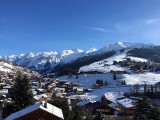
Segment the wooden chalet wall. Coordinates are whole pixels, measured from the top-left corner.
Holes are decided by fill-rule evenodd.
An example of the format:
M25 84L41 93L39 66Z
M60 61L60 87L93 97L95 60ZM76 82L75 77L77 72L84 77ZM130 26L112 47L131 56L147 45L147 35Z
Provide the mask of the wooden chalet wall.
M17 120L64 120L50 113L48 113L48 112L41 109L37 109L37 110L31 112L27 114L16 119Z

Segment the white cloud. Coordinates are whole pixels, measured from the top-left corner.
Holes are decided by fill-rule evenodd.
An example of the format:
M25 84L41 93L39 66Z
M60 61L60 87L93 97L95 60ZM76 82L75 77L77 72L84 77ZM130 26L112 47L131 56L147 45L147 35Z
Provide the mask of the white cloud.
M85 26L85 28L92 30L98 31L101 32L109 32L111 31L100 27L91 27Z
M160 18L155 18L151 19L147 19L145 23L149 25L151 24L155 24L160 22Z
M156 17L158 18L144 19L137 19L126 22L120 22L113 25L111 26L113 26L112 33L113 34L119 37L120 38L131 40L137 42L142 41L140 42L144 41L147 42L145 41L152 42L156 42L160 40L160 18Z
M110 29L109 30L101 27L84 27L91 30L93 30L101 32L105 32L110 33L111 37L113 36L114 39L124 39L129 41L130 40L136 42L148 41L149 42L156 42L160 40L160 17L156 17L158 18L142 19L135 19L130 21L124 22L120 22L122 21L116 22L118 23L108 25ZM106 38L108 37L107 35Z
M157 27L160 27L160 18L153 18L149 19L140 19L134 20L124 23L118 23L114 25L115 31L118 30L116 31L126 32L133 31L137 32L137 30L141 30L145 31L150 29L154 29L156 28L157 30Z

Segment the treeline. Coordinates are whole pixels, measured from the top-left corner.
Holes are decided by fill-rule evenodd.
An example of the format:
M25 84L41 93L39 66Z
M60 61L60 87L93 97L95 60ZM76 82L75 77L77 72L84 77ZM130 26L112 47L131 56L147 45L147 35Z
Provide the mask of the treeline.
M143 97L145 96L146 97L153 99L160 99L160 91L157 89L160 89L160 88L155 85L151 85L149 86L145 84L144 87L144 91L142 92L140 92L137 90L133 92L128 92L124 93L124 96L131 97L129 96Z
M155 62L160 62L160 46L155 46L157 47L149 48L136 48L132 50L129 51L128 54L129 55L136 57L139 57L149 59Z

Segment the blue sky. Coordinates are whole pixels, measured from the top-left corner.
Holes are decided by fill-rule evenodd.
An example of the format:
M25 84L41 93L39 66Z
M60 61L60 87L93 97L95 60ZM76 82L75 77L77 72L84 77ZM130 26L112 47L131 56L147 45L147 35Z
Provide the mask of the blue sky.
M118 41L131 42L140 42L149 43L160 44L160 0L1 0L0 3L0 55L7 55L25 53L31 52L53 51L61 51L65 49L70 49L79 48L85 50L92 48L90 47L100 48L106 45L114 43Z

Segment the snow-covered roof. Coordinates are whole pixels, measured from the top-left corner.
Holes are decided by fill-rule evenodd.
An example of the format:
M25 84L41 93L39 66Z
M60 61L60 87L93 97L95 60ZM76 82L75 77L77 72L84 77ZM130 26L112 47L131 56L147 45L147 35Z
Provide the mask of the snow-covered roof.
M34 99L38 100L42 97L46 98L49 97L45 94L42 94L34 96Z
M61 88L57 87L53 89L56 90L54 91L61 90L65 91L65 88Z
M89 103L93 103L97 101L90 100L88 99L89 100L84 100L76 104L79 106L83 106Z
M135 100L143 100L143 98L132 96L131 96L128 98Z
M119 110L117 106L117 103L111 103L109 104L108 105L108 106L114 109Z
M38 89L38 86L32 86L32 89Z
M39 103L39 102L31 106L17 112L12 114L5 119L6 120L13 120L17 118L21 117L35 110L40 109L45 110L45 111L54 115L62 119L64 119L63 114L61 109L52 105L48 103L47 104L47 108L44 107L44 101L43 103Z
M111 103L107 105L110 107L115 108L117 105L117 103Z
M124 92L106 92L105 94L105 98L109 100L110 101L114 102L119 98L123 98L124 96L123 97Z
M0 89L0 94L8 94L8 89L2 89L1 91Z
M39 92L43 92L44 93L48 91L45 89L38 89Z
M79 92L83 92L84 91L83 88L78 88L77 91Z
M10 89L12 87L10 86L4 86L3 89Z
M134 107L135 105L134 106L134 101L130 99L126 98L124 99L118 100L117 103L118 103L124 107L127 108Z

